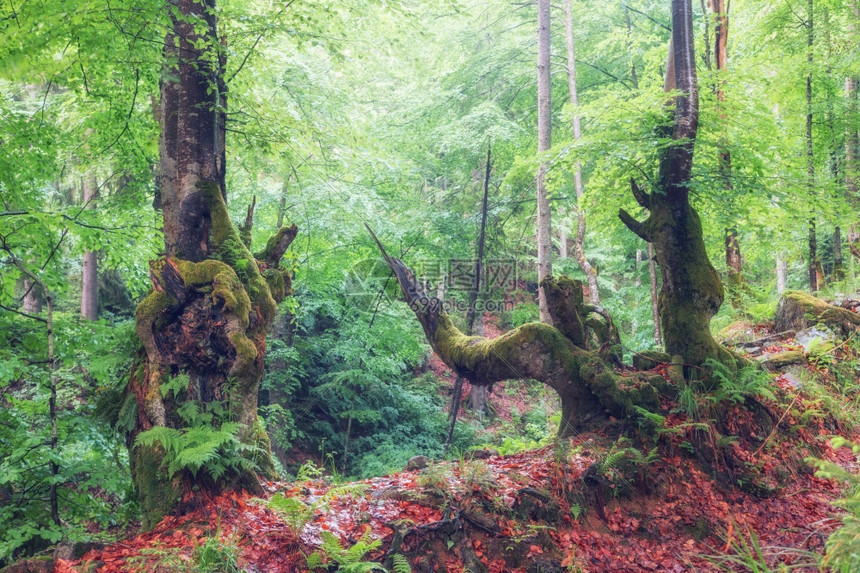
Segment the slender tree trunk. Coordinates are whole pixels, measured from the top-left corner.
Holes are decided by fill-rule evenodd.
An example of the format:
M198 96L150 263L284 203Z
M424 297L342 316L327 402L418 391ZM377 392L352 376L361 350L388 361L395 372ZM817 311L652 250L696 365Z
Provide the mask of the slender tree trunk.
M728 269L727 280L729 286L735 289L739 289L743 285L742 268L742 261L739 244L737 229L732 227L725 229L725 253L727 269Z
M577 231L574 243L574 253L580 267L586 275L589 291L589 298L592 304L599 305L600 301L596 271L587 259L584 248L586 229L586 220L583 197L584 191L581 162L577 160L575 167L575 189L577 200ZM565 14L569 96L573 110L573 129L574 141L578 141L582 136L581 119L578 109L578 97L576 77L576 63L571 0L565 0Z
M469 402L469 406L472 411L477 413L479 417L485 415L487 408L487 402L488 386L472 384L470 389ZM484 337L483 316L479 316L474 325L473 334L480 337Z
M280 198L278 204L278 212L276 228L280 229L283 225L287 207L287 199L289 191L289 185L292 175L290 175L284 182Z
M653 244L648 242L648 252L650 283L650 288L652 311L654 326L654 339L657 347L662 347L663 344L662 339L658 299L658 285L655 258L653 248Z
M815 194L815 172L813 138L813 75L814 53L814 0L807 0L807 20L805 24L807 33L807 64L806 87L806 129L805 133L807 172L807 188L810 195ZM815 292L824 285L818 284L821 273L817 250L816 219L814 215L808 219L808 243L809 253L808 268L810 292Z
M787 265L781 251L777 251L776 262L777 292L780 295L784 293L786 289L787 273Z
M98 319L98 280L97 253L93 251L86 251L83 258L82 268L81 299L81 314L86 320L94 321ZM86 209L94 209L97 191L97 187L93 178L87 177L82 182L84 205Z
M475 324L477 299L481 286L481 277L483 273L483 264L488 204L489 179L491 171L491 148L488 144L482 202L482 214L477 247L477 258L474 273L474 280L470 295L469 306L467 312L467 335L471 335ZM455 383L449 418L450 422L445 447L446 452L451 444L458 414L462 392L463 378L458 374ZM472 386L470 393L470 403L483 402L482 398L471 396L476 386ZM483 413L483 407L479 410ZM481 331L483 325L481 320Z
M637 287L641 287L641 277L640 268L642 261L642 256L643 254L641 249L637 249L635 253L635 262L634 285Z
M737 368L737 361L732 354L715 341L710 331L710 319L718 310L725 298L720 276L709 261L704 242L701 220L688 199L694 147L698 124L698 94L693 37L691 0L672 0L672 46L667 67L666 88L680 90L680 95L675 98L674 123L669 134L674 141L661 155L655 193L647 193L632 182L633 194L641 206L651 212L646 222L639 222L623 209L618 213L625 225L646 241L653 242L663 281L658 302L663 336L668 354L680 357L687 366L685 374L691 377L708 376L707 370L701 367L707 359L716 359L731 368Z
M625 5L625 15L627 31L627 48L631 58L630 63L631 83L634 90L638 90L639 88L637 69L633 57L632 43L631 39L632 35L632 26L630 16L630 11L629 6Z
M481 227L479 232L475 283L471 297L467 317L468 333L473 333L476 318L478 323L478 335L483 336L483 313L476 317L476 304L481 285L481 277L484 267L483 262L484 258L486 227L488 211L488 200L489 180L491 169L491 149L488 143L482 203ZM472 385L470 391L470 406L472 410L483 415L486 405L486 387Z
M847 128L845 143L845 185L849 200L855 207L855 212L860 210L860 194L858 194L858 177L860 177L860 165L858 165L858 149L860 149L860 133L858 133L857 103L858 97L858 78L854 76L845 78L845 86L846 110L848 117L846 122ZM848 230L847 239L849 250L856 262L860 262L860 220L855 216ZM855 0L851 4L851 17L848 32L850 45L856 49L860 43L857 38L858 21L860 21L860 4Z
M724 127L727 117L721 108L725 98L724 86L727 67L727 43L729 27L729 3L725 0L710 0L710 9L713 14L715 23L714 32L714 55L713 60L716 68L717 76L712 88L717 98L717 112ZM728 227L724 230L725 240L725 257L727 268L727 284L730 294L732 306L736 308L741 304L740 292L743 284L742 263L737 229L733 227ZM720 178L727 191L733 188L731 156L726 136L722 134L719 141L718 164ZM706 58L707 66L711 70L711 58ZM706 27L706 44L708 43Z
M538 96L538 154L544 154L551 148L551 85L550 62L550 0L538 0L538 26L537 30L538 40L537 88ZM546 278L552 276L552 250L551 239L552 235L551 214L546 186L546 173L548 166L543 156L537 176L536 188L537 198L537 263L539 284ZM551 317L548 310L546 294L543 288L539 286L539 305L541 322L551 324Z
M560 225L560 242L559 257L562 261L568 258L568 241L566 225L563 221Z
M833 239L833 250L834 260L833 279L836 281L842 281L845 277L845 273L844 262L842 252L842 243L841 228L837 225L834 230Z

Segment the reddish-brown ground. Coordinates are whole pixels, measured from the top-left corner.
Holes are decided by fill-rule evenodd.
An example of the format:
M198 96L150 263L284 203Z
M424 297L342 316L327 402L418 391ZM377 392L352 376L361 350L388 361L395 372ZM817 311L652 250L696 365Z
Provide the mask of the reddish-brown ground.
M439 464L423 472L413 471L365 480L366 491L332 499L295 535L277 513L250 496L232 493L212 499L203 507L181 517L167 517L152 531L85 555L81 562L61 561L58 572L82 571L95 565L99 571L169 571L169 563L191 563L193 550L219 529L222 542L236 544L241 550L240 563L250 571L288 572L305 570L305 557L319 548L321 531L328 530L350 545L366 532L385 541L370 557L382 560L393 537L393 526L406 534L395 551L408 555L415 571L527 571L539 563L594 572L652 571L706 571L714 568L703 556L730 552L753 531L762 547L821 551L826 537L838 523L838 513L830 503L840 495L840 485L797 470L788 459L783 469L793 474L778 495L762 499L735 489L722 488L700 470L692 459L679 453L659 460L648 469L644 494L638 490L626 497L597 501L584 495L579 509L575 492L582 487L581 477L603 450L593 436L584 435L572 440L574 455L563 456L553 446L506 457ZM269 483L269 491L297 497L311 505L332 487L323 481L298 484ZM848 449L834 450L825 445L821 456L847 466L855 460ZM796 558L790 551L776 557L786 562ZM778 461L777 451L763 456Z

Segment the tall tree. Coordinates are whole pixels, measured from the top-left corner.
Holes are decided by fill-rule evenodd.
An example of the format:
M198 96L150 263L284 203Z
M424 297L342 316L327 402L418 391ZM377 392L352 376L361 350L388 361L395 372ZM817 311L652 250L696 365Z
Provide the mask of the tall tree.
M716 95L718 107L722 107L725 97L724 89L728 58L729 9L730 3L725 0L710 0L710 5L714 18L714 47L713 60L717 75L713 88ZM742 262L737 227L727 227L724 232L725 238L725 257L727 269L727 282L732 294L736 295L743 283ZM720 141L718 164L720 179L728 190L732 189L732 172L731 153L723 136ZM725 122L727 118L723 110L717 109L721 121ZM732 296L732 304L736 306L738 302L738 296Z
M134 369L127 388L126 407L136 411L128 436L132 474L143 512L144 527L153 526L165 513L181 507L180 500L193 497L194 492L229 487L259 490L258 473L273 475L268 437L257 420L257 393L263 369L267 330L277 313L276 304L290 292L290 274L279 266L281 258L298 231L295 226L281 228L260 252L251 255L247 222L241 237L228 215L225 199L225 134L226 88L222 78L225 54L217 33L215 0L178 0L170 12L171 26L166 36L164 52L166 66L161 85L160 183L164 220L165 257L149 264L154 290L138 305L136 326L145 354L139 367Z
M858 181L860 181L860 132L857 121L858 105L858 78L850 74L845 80L844 90L845 94L847 115L845 141L845 162L844 167L846 191L852 203L860 210L860 195L858 195ZM850 5L848 33L850 45L856 50L859 44L857 35L860 24L860 2L853 0ZM860 222L856 216L848 230L847 239L851 254L860 262Z
M667 90L680 92L674 99L674 121L666 135L674 141L661 153L655 187L650 194L632 182L633 194L639 204L650 212L645 222L638 221L623 209L619 211L620 218L629 229L645 240L653 243L663 280L659 298L659 310L666 351L674 356L680 356L685 364L698 368L710 357L733 367L736 363L732 355L713 339L710 329L710 319L718 310L724 300L724 290L719 275L708 259L700 217L690 203L690 187L695 141L698 128L698 87L695 63L691 0L672 0L672 34L665 86ZM697 372L689 368L689 376L696 376Z
M551 148L551 84L550 61L550 0L538 0L538 25L537 30L538 42L537 86L538 112L538 154L544 154ZM536 182L537 204L537 260L539 284L552 275L552 234L551 215L546 184L547 163L542 155ZM539 298L540 318L542 322L551 323L545 290L539 286Z
M814 118L813 113L813 75L815 34L814 25L814 0L808 0L804 25L807 37L807 51L806 90L805 94L806 108L805 135L807 180L807 189L810 196L815 195L815 157L814 152L813 129ZM814 214L808 219L808 246L809 254L808 264L809 286L811 292L815 292L823 286L820 282L823 277L823 273L818 253L817 243L816 218Z
M586 228L586 219L583 201L584 190L581 161L577 159L574 170L574 179L577 204L577 230L574 242L574 254L581 269L585 273L589 289L589 298L592 304L600 304L600 299L597 280L597 272L587 259L584 248ZM568 71L568 83L570 100L573 111L573 129L574 141L578 141L582 135L581 118L579 110L576 74L576 57L571 0L565 0L565 19Z

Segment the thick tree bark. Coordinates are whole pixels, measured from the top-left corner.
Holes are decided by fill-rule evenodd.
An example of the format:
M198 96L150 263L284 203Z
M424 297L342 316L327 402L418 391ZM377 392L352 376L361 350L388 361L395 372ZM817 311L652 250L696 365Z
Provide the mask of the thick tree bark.
M543 154L551 148L551 85L550 62L550 0L538 0L538 26L537 31L538 43L537 85L538 99L538 153ZM539 285L546 278L552 276L552 247L551 240L552 234L551 215L546 186L546 171L548 166L542 156L536 182L537 204L537 261ZM543 288L539 286L538 294L541 322L551 323L551 317L548 312L546 294Z
M577 201L577 231L574 242L574 254L580 267L586 275L589 292L589 298L592 304L598 305L600 301L596 271L587 259L584 248L586 229L586 220L583 202L584 187L583 183L581 162L577 160L575 166L575 190ZM578 109L578 98L576 76L576 63L571 0L565 0L565 18L568 72L568 84L570 100L573 110L573 129L574 141L578 141L582 136L581 119Z
M26 276L21 279L20 284L22 294L21 299L22 311L28 314L37 315L42 312L43 300L41 289L38 284L34 282Z
M207 201L198 183L215 183L226 197L224 188L225 166L225 124L226 90L221 73L223 65L216 27L215 0L170 0L176 11L170 11L172 26L166 35L164 54L166 62L176 62L172 77L165 78L161 85L160 117L162 130L159 144L160 158L161 203L164 216L164 233L166 254L194 262L202 261L211 254L209 237L210 225ZM195 27L206 31L203 37L195 31Z
M641 206L649 210L649 218L644 222L639 222L622 209L618 215L630 229L645 240L653 243L663 279L659 299L659 312L666 349L672 356L680 356L684 363L691 366L686 374L691 377L701 376L699 367L709 358L725 363L730 367L736 366L735 357L713 339L708 322L723 303L724 291L719 275L708 259L699 215L689 202L689 191L694 145L698 123L698 90L695 66L690 0L672 0L673 33L665 87L680 90L680 95L675 98L674 123L670 136L676 142L662 153L655 192L649 194L632 182L633 194Z
M282 257L297 233L296 226L280 228L262 251L252 255L248 247L250 224L246 219L243 239L227 213L224 183L225 89L221 78L222 52L217 33L214 0L176 0L164 55L171 69L164 77L161 90L161 193L164 215L165 257L149 264L154 289L136 308L136 328L143 347L142 358L131 374L123 408L135 408L135 421L127 436L132 474L141 505L144 528L152 527L164 514L178 509L201 492L231 488L261 491L257 474L274 475L268 436L257 420L258 389L263 372L267 330L277 314L277 304L290 293L290 273L279 266ZM161 426L182 435L190 424L186 404L194 402L198 411L225 411L204 423L214 431L222 431L228 421L239 425L233 436L242 446L219 445L215 456L232 455L231 465L214 474L205 467L193 473L180 463L175 447L166 447L163 441L142 439L144 432Z
M87 320L94 321L98 319L98 280L97 253L93 251L86 251L83 258L82 267L81 296L81 316ZM97 190L96 183L88 177L83 180L83 200L86 209L94 209Z

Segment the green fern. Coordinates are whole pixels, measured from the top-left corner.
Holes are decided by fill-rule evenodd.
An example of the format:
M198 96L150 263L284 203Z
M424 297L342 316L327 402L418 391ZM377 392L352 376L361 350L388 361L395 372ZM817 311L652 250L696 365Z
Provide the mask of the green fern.
M323 512L327 510L331 501L337 498L354 497L364 495L369 487L367 484L353 483L332 488L322 496L318 497L314 503L308 504L296 497L287 497L278 491L266 504L282 517L294 535L298 535L307 523L309 523L318 512Z
M190 471L195 478L201 470L205 470L212 478L218 480L230 472L256 471L257 466L254 460L260 452L258 447L242 443L237 437L241 429L241 425L235 422L225 421L216 426L224 412L223 404L211 403L203 410L197 401L188 401L177 410L180 415L191 426L179 429L157 426L139 434L135 441L135 447L160 445L165 451L165 460L170 477L181 471Z
M392 568L391 569L393 573L412 573L411 567L407 559L403 555L397 554L393 554L391 557Z
M312 554L307 558L307 564L309 568L314 569L326 567L326 563L331 562L337 565L337 570L348 573L368 573L374 571L388 573L386 569L379 563L362 561L367 554L379 548L381 544L381 539L371 539L370 532L366 532L356 543L346 549L337 537L330 532L324 530L321 534L322 544L319 551Z
M736 372L732 372L725 364L709 358L704 365L711 369L713 377L718 384L714 395L714 402L719 403L727 401L736 404L743 403L748 397L775 400L775 396L770 388L770 377L766 372L755 366L745 367Z
M180 394L180 392L186 391L190 383L190 377L186 374L181 374L169 379L166 383L161 384L160 389L162 397L166 397L172 393L174 399Z

